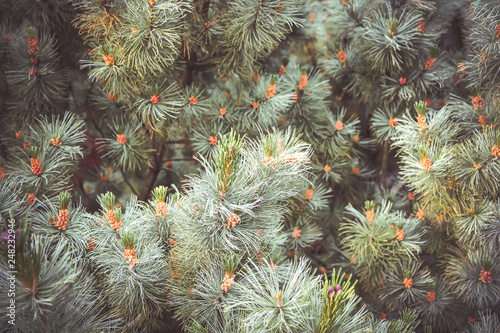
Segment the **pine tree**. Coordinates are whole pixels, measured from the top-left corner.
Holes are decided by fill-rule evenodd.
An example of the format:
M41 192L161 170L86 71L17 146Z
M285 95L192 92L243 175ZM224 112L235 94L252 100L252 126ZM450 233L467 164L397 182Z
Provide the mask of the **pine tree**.
M499 1L363 0L296 1L260 0L225 1L217 0L72 0L10 0L0 3L0 118L0 223L2 234L0 250L0 329L7 332L69 331L302 332L497 332L500 328L499 203L500 155L498 76L500 13ZM11 300L15 300L15 326L8 315Z

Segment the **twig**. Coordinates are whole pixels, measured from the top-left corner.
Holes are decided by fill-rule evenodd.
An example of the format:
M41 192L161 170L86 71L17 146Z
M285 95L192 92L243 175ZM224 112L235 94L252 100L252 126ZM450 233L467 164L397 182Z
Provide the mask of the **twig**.
M169 159L163 162L174 161L187 161L196 160L193 158L173 158Z
M385 184L385 177L387 172L388 164L388 159L390 147L388 142L386 142L384 143L383 152L382 163L380 175L381 176L382 184Z
M160 169L165 171L174 173L179 179L180 180L182 180L181 176L174 170L170 168L164 167L163 167Z
M166 144L172 144L185 143L189 143L192 141L189 139L179 139L181 140L171 141L166 141Z
M135 195L138 196L138 194L134 187L133 187L129 181L127 176L126 175L122 167L120 167L120 170L123 177L125 181Z
M163 144L158 148L158 152L155 156L155 163L153 168L149 172L147 176L145 181L145 185L142 189L138 197L140 201L146 201L148 198L156 182L158 176L161 170L162 166L163 157L165 150ZM153 133L152 140L151 139L153 148L156 148L156 141Z
M306 249L305 250L306 254L309 256L319 264L326 268L327 267L329 266L315 256L310 250Z

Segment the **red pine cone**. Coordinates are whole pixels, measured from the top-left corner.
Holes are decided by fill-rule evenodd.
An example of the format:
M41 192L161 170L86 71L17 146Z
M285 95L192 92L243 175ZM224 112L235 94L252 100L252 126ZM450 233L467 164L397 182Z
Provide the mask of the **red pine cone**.
M495 158L499 158L500 156L500 147L496 145L495 144L492 148L492 156Z
M31 166L33 174L34 174L38 176L41 174L42 174L42 170L41 163L39 158L31 158Z
M218 141L217 137L215 136L210 136L208 139L209 143L212 145L217 145Z
M155 94L151 96L150 101L152 104L157 105L159 103L160 97L157 95Z
M479 281L480 281L484 283L488 283L488 284L493 282L493 277L490 271L485 269L484 269L480 271Z
M420 162L422 166L422 168L426 171L428 171L432 165L432 163L429 157L428 157L421 159Z
M343 129L344 125L342 121L337 121L335 124L335 128L337 131L341 131Z
M370 224L371 223L374 221L375 215L374 211L372 210L367 210L365 215L366 215L367 220Z
M435 64L436 60L436 58L429 56L427 60L426 59L425 68L423 69L430 71L432 70Z
M234 281L235 275L228 272L227 271L224 277L223 284L221 285L221 289L225 292L229 291L234 283Z
M51 144L55 146L59 146L63 144L62 143L59 138L55 137L57 138L52 138L51 140Z
M343 65L344 68L346 65L347 57L344 50L342 50L337 53L337 56L339 60Z
M133 249L125 249L124 256L127 261L129 264L129 269L133 269L134 265L139 262L139 258L138 260L136 253L138 252L136 250L132 248Z
M306 189L305 198L307 200L311 200L313 196L314 192L314 190L312 189L308 189L307 191Z
M299 85L298 83L297 89L302 90L306 87L308 83L308 79L306 74L302 74L300 80Z
M405 236L405 232L404 229L400 228L399 228L397 229L396 230L396 240L399 241L403 241Z
M28 195L27 204L30 205L34 204L35 200L36 202L36 197L34 193L29 193Z
M125 137L125 135L123 134L117 134L117 142L123 145L124 144L129 140Z
M114 65L115 61L114 63L114 57L111 55L106 55L105 54L104 59L106 66L113 65Z
M268 99L274 97L276 94L276 84L269 84L266 90L265 97Z
M87 249L90 251L94 250L96 248L96 244L94 239L92 238L91 238L87 240Z
M424 22L423 20L419 22L418 25L418 31L421 33L423 33L426 25L425 20Z
M110 210L106 213L105 213L103 217L108 220L109 223L112 229L115 231L121 228L123 224L121 221L119 221L116 219L114 210Z
M475 96L471 97L472 102L475 110L482 109L484 108L484 102L481 96Z
M301 232L303 231L299 228L295 228L293 231L293 232L291 237L295 239L297 239L301 237Z
M69 213L68 209L61 209L63 210L59 210L59 214L58 219L55 223L55 227L56 227L60 230L66 230L69 220Z
M168 209L168 205L164 202L158 202L156 208L156 217L159 218L167 218Z
M436 294L435 291L431 290L432 291L428 291L427 294L426 299L427 299L429 303L433 303L434 302L436 298Z

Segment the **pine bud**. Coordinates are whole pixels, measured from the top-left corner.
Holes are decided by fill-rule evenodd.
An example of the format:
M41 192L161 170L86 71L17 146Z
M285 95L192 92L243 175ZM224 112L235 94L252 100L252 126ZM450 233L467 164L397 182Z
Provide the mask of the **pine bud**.
M308 83L308 79L306 74L302 74L300 80L299 85L298 83L297 89L302 90L304 90Z
M168 208L168 204L167 206L166 202L159 202L161 201L157 202L156 211L156 216L157 218L160 217L164 219L167 218Z
M105 62L106 66L114 65L115 61L114 63L114 57L111 55L105 55L103 58Z
M333 293L334 295L335 291L334 287L330 286L329 285L327 293L329 298L330 297L332 296Z
M150 101L153 105L157 105L159 103L160 99L161 98L157 95L155 94L151 96Z
M418 25L418 32L423 33L424 33L424 31L426 24L424 20L423 20L419 22Z
M432 304L435 300L436 298L436 294L434 290L430 290L432 291L428 291L427 294L426 298L428 301L428 302Z
M481 96L477 95L479 96L472 96L471 99L475 110L483 109L484 107L484 102Z
M495 158L499 158L500 156L500 147L495 144L492 148L492 156Z
M389 120L389 126L394 127L398 124L398 122L396 118L392 117Z
M123 145L124 144L129 140L125 137L125 135L123 134L117 134L117 142Z
M366 217L368 222L371 223L373 222L375 218L375 214L373 210L372 211L371 209L366 211Z
M413 285L413 280L411 278L407 277L406 277L403 282L404 285L406 289L411 289Z
M31 164L32 172L33 174L39 176L41 173L42 175L42 170L41 163L39 158L31 158Z
M487 122L487 117L485 115L482 115L478 116L478 122L483 125L485 125Z
M34 204L36 200L36 195L33 193L29 193L28 195L27 204L30 205Z
M417 123L419 126L421 130L428 129L429 127L429 126L427 123L426 125L425 116L422 114L417 117Z
M420 159L420 163L422 166L423 170L428 171L432 165L432 163L429 157L424 157L426 158Z
M266 90L265 97L268 99L274 97L276 94L276 84L272 84L274 83L270 84L269 84Z
M62 143L58 137L53 137L51 140L51 144L55 146L61 146L62 144Z
M283 307L283 294L281 290L280 290L276 293L275 297L276 301L276 305L278 309L284 308Z
M291 237L295 239L297 239L301 237L301 232L303 231L299 228L295 228L293 231L293 232Z
M312 189L307 189L305 195L305 199L307 200L311 200L313 196L314 192L314 190Z
M343 64L343 67L347 67L346 66L347 57L346 54L344 50L342 50L337 53L337 56L341 64Z
M400 228L399 228L397 229L396 230L396 240L399 241L403 241L405 236L405 232L404 229Z
M426 61L424 69L428 71L431 71L433 68L435 64L436 60L436 58L429 56Z
M0 179L3 179L7 178L7 173L6 173L4 168L0 166Z
M87 249L90 251L94 250L96 248L96 244L94 239L92 238L91 238L87 240Z
M209 137L208 140L211 146L212 145L217 145L218 141L217 137L212 135L212 136Z
M129 269L133 269L133 268L139 261L139 259L137 257L137 253L136 249L132 248L126 248L124 254L124 258L126 259L129 264Z
M493 277L490 270L484 269L482 270L481 271L479 277L479 281L484 282L482 283L488 284L493 282Z
M61 209L60 211L59 209L58 219L55 225L59 230L65 230L67 227L69 220L69 213L68 209Z
M231 272L226 272L224 278L223 282L221 286L221 289L225 292L229 291L234 283L234 281L235 275L230 273Z
M226 228L233 228L239 223L239 219L237 215L235 214L231 214L227 219L227 223Z
M335 124L335 128L337 131L341 131L343 129L344 125L342 121L337 121Z

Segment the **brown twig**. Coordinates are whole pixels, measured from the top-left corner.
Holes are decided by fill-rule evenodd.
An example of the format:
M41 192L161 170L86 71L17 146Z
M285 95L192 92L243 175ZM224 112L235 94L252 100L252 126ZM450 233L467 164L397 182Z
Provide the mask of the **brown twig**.
M192 141L189 139L179 139L181 140L171 141L167 141L164 143L169 144L174 144L185 143L189 143Z
M136 196L138 196L138 194L134 187L132 185L129 181L128 178L125 173L123 169L123 168L120 167L120 170L123 177L125 181L129 187Z
M385 142L383 148L383 153L381 171L380 173L382 184L385 184L385 177L387 172L388 164L388 160L390 147L388 142Z
M168 172L174 173L179 179L180 180L182 180L181 176L174 170L170 168L166 167L162 167L161 169Z
M158 176L162 168L163 156L165 152L164 146L162 145L157 149L157 153L154 157L154 166L150 170L144 182L146 184L142 188L140 193L138 199L142 201L146 201L150 195L151 192L156 182ZM156 147L156 141L153 133L152 140L152 145L155 150Z

